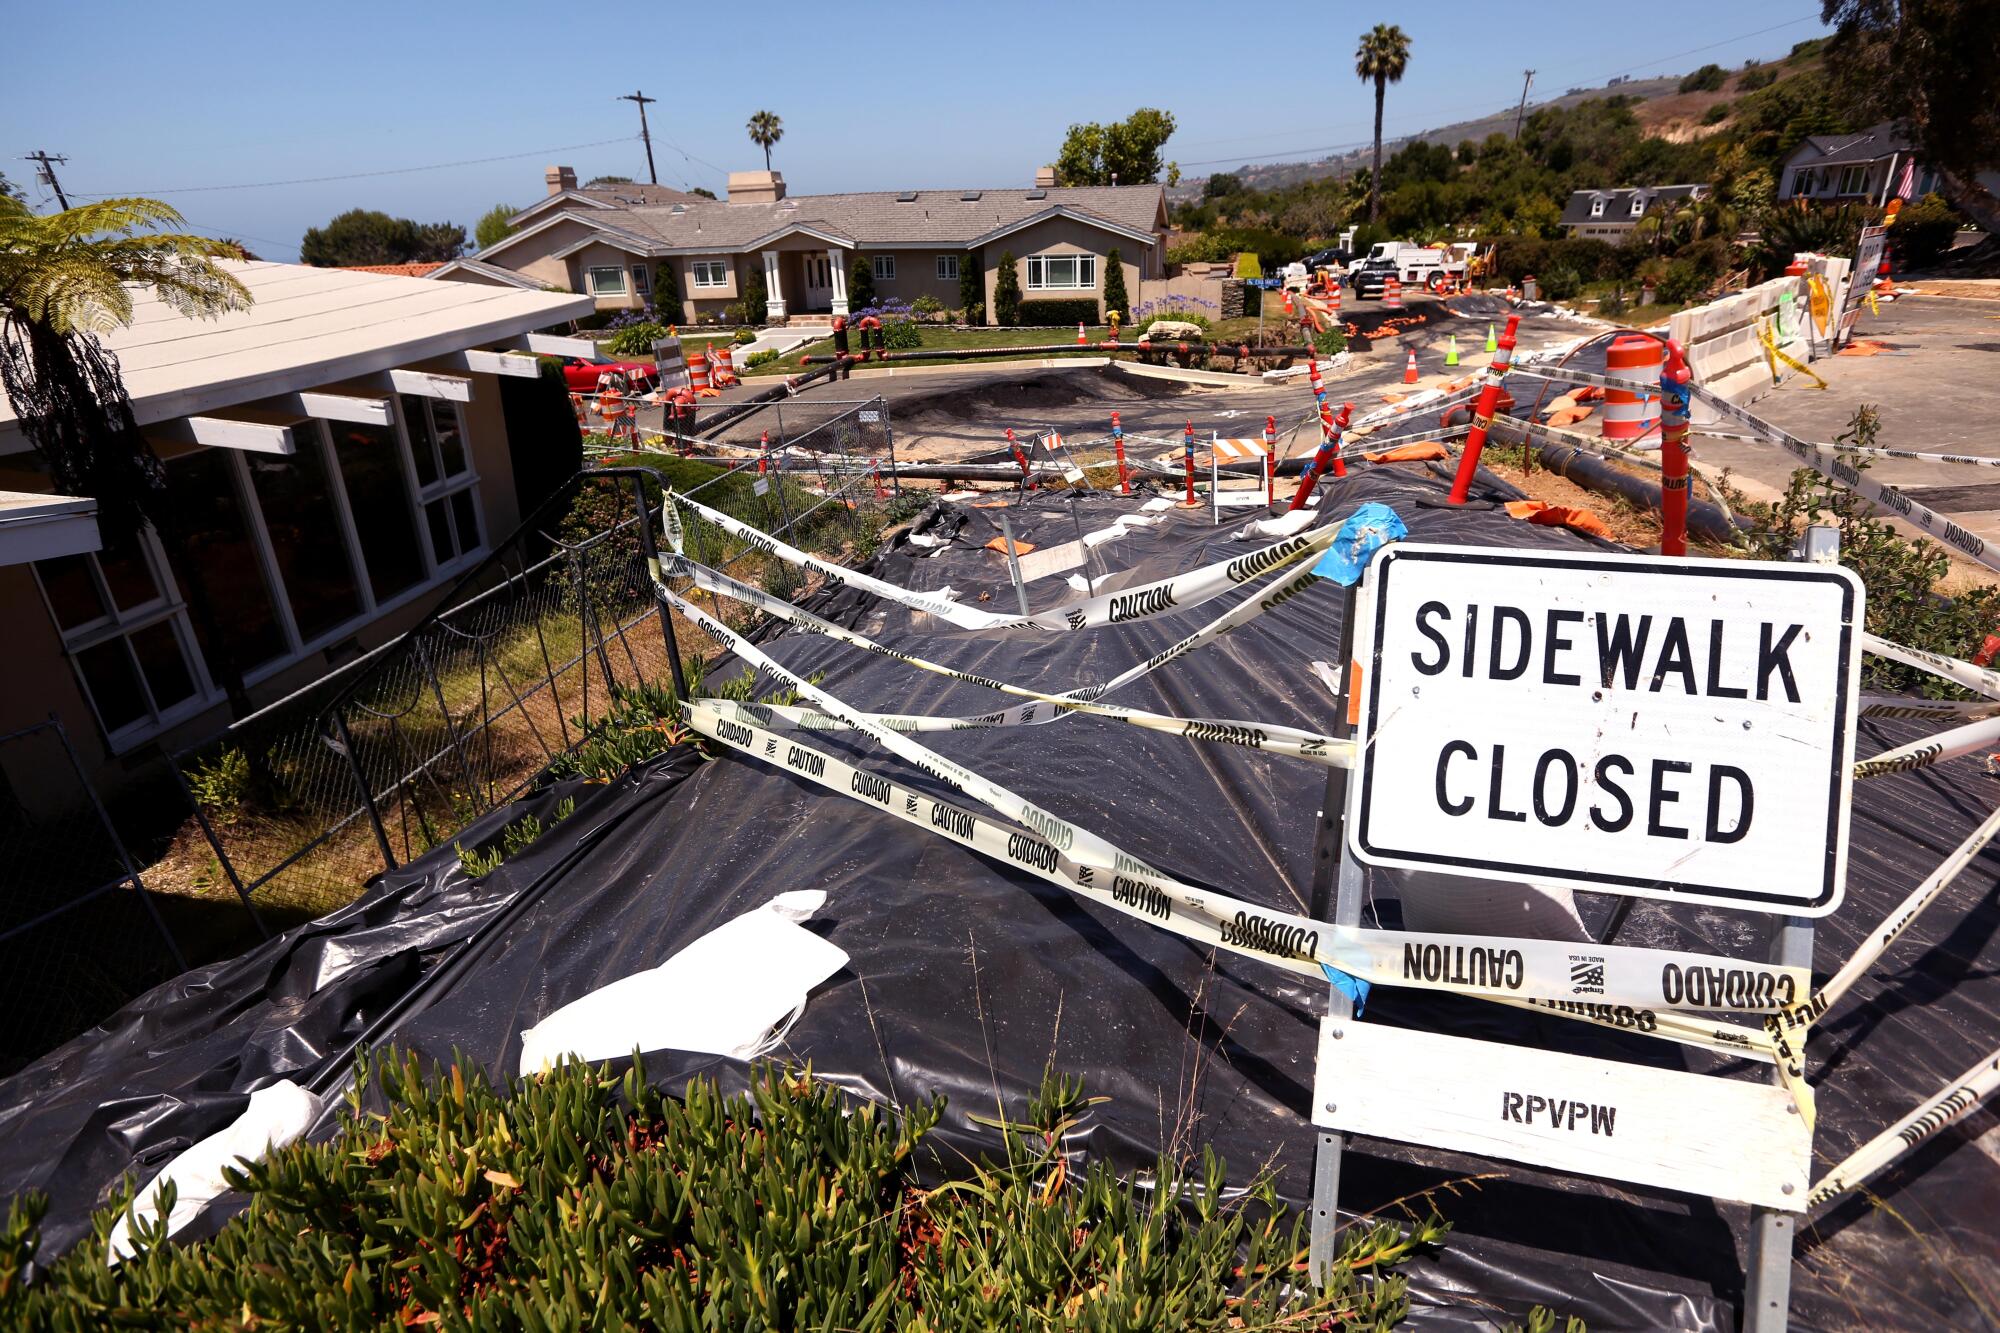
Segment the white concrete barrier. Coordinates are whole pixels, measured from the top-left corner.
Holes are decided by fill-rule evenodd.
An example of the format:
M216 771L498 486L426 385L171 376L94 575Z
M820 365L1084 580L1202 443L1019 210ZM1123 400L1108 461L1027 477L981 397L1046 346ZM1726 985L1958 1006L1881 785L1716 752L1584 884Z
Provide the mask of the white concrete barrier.
M1696 382L1738 402L1748 401L1779 386L1798 372L1779 359L1775 378L1759 329L1770 330L1780 351L1803 364L1830 353L1831 327L1841 301L1849 260L1821 258L1810 265L1825 281L1830 300L1827 328L1821 329L1812 318L1808 278L1801 276L1781 277L1670 316L1669 335L1681 341ZM1714 417L1697 404L1696 424L1712 424Z

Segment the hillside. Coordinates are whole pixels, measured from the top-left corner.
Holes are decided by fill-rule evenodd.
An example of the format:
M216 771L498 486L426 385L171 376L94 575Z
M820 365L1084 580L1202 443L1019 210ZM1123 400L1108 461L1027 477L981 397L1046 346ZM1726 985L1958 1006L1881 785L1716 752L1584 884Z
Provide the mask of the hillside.
M1713 133L1718 125L1702 123L1714 106L1728 103L1742 91L1746 76L1754 81L1766 71L1779 78L1817 67L1817 55L1783 57L1730 71L1723 91L1680 93L1681 74L1635 79L1589 88L1572 88L1558 97L1529 101L1527 115L1544 108L1570 108L1592 99L1621 96L1639 100L1636 114L1649 135L1683 143ZM1229 170L1248 190L1273 190L1310 180L1342 175L1367 165L1372 150L1363 148L1319 159L1245 165ZM1454 147L1465 141L1481 142L1493 133L1512 134L1517 110L1511 104L1481 118L1456 122L1384 142L1384 158L1406 144L1418 141ZM1185 177L1167 192L1172 202L1201 198L1207 177Z

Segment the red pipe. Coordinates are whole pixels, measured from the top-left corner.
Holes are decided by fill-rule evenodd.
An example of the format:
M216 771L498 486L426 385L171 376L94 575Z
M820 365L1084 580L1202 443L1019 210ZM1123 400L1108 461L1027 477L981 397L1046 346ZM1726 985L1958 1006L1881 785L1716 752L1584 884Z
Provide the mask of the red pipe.
M1008 444L1015 460L1021 471L1024 484L1028 482L1031 472L1029 460L1017 444L1012 428L1007 428L1005 433Z
M1300 483L1288 508L1288 512L1296 511L1304 507L1307 499L1330 461L1338 467L1342 432L1350 419L1353 404L1345 402L1338 417L1333 417L1329 408L1322 408L1323 439L1302 475Z
M1266 446L1266 458L1267 508L1275 505L1276 446L1275 439L1275 415L1267 415L1264 437Z
M1185 504L1190 507L1196 505L1194 462L1194 436L1191 419L1186 423L1184 435L1184 462L1186 477Z
M1668 556L1685 556L1689 499L1691 450L1688 445L1690 371L1685 362L1683 346L1675 339L1666 342L1667 358L1661 374L1661 419L1662 507L1663 525L1661 553Z
M1478 467L1481 453L1496 410L1504 376L1510 364L1520 318L1519 314L1510 314L1497 343L1497 351L1485 372L1484 383L1474 411L1473 419L1449 496L1449 504L1464 504L1468 498L1471 481Z
M1112 432L1117 464L1121 494L1130 496L1129 474L1126 461L1124 439L1121 422L1120 413L1113 411L1112 416Z

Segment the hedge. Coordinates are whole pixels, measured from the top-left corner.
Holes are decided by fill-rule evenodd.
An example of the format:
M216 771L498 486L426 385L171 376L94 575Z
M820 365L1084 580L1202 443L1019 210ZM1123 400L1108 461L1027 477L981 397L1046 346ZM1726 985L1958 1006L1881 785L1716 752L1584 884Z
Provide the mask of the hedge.
M1137 1186L1075 1153L1092 1102L1075 1081L1048 1076L1038 1096L1000 1122L1002 1158L970 1164L925 1142L944 1112L943 1097L890 1111L849 1097L808 1073L753 1069L747 1093L729 1096L697 1077L678 1100L650 1087L637 1061L626 1075L566 1062L549 1074L495 1088L469 1060L437 1072L415 1058L363 1061L336 1139L277 1150L233 1179L248 1203L211 1238L169 1243L154 1226L133 1228L139 1254L107 1269L107 1236L130 1192L98 1215L92 1236L36 1271L40 1198L17 1201L0 1236L0 1327L72 1331L112 1326L171 1328L365 1328L940 1329L1386 1328L1408 1313L1406 1285L1394 1268L1447 1231L1441 1219L1347 1226L1323 1293L1302 1281L1308 1219L1285 1209L1267 1177L1233 1189L1211 1149L1186 1162L1163 1153Z
M1080 321L1090 326L1100 323L1099 303L1095 297L1079 298L1032 299L1020 301L1016 324L1025 327L1048 326L1074 324Z

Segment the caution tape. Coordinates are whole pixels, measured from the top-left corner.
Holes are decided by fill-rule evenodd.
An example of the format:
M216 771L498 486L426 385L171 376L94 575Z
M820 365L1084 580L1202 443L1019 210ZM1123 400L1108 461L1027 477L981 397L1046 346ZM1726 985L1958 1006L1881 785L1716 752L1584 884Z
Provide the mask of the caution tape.
M727 701L697 699L687 709L691 727L743 753L771 762L823 788L860 801L1111 908L1192 940L1306 976L1323 977L1327 966L1374 983L1512 1000L1535 1000L1558 1012L1590 1008L1617 1015L1608 1021L1650 1033L1664 1024L1710 1028L1677 1011L1695 1009L1771 1010L1809 987L1809 971L1666 950L1542 940L1342 927L1190 886L1112 847L1110 862L1028 830L937 799L759 726L754 708Z
M2000 1051L1994 1051L1946 1085L1943 1089L1827 1172L1809 1193L1805 1206L1810 1210L1827 1203L1859 1186L1976 1107L2000 1085Z
M1927 767L1943 761L1990 748L2000 740L2000 718L1987 718L1969 722L1932 736L1894 748L1855 763L1852 772L1857 779Z
M1302 759L1332 767L1352 767L1354 743L1279 724L1170 716L1098 702L1101 698L1255 618L1317 578L1309 568L1277 575L1262 593L1108 681L1052 694L970 673L894 649L709 568L682 560L668 575L689 574L699 588L729 596L806 631L934 674L1040 702L969 717L869 713L871 721L899 732L945 731L1045 724L1078 712L1119 720L1148 729ZM844 721L819 709L758 704L764 724L796 730L849 730Z
M817 558L733 517L675 493L670 500L783 561L821 574L830 584L850 586L911 609L923 611L962 629L1029 629L1071 631L1142 620L1204 604L1274 570L1293 564L1327 548L1335 538L1337 528L1329 524L1236 558L1117 592L1094 595L1025 617L994 614L941 597L918 592ZM683 550L678 522L669 527L670 542L677 553Z
M1800 440L1705 387L1689 384L1689 393L1720 414L1747 426L1766 441L1780 445L1811 468L1866 499L1879 508L1890 510L1990 569L2000 571L2000 556L1989 550L1986 541L1960 527L1955 521L1914 501L1895 488L1872 480L1851 464L1842 460L1836 448Z
M2000 832L2000 808L1996 810L1956 848L1898 906L1887 915L1859 949L1814 996L1800 1004L1780 1010L1764 1019L1765 1030L1778 1054L1777 1067L1786 1084L1803 1087L1803 1047L1810 1029L1886 952Z
M1756 327L1757 335L1773 362L1772 372L1774 381L1778 379L1775 363L1781 363L1807 376L1823 391L1830 386L1804 363L1786 353L1778 344L1766 322L1760 320Z
M1862 647L1866 652L1926 671L2000 703L2000 673L1960 659L1940 655L1894 643L1865 631L1862 636Z
M1860 702L1860 715L1864 717L1883 717L1928 720L1950 719L1964 721L2000 716L2000 701L1969 702L1863 695Z

